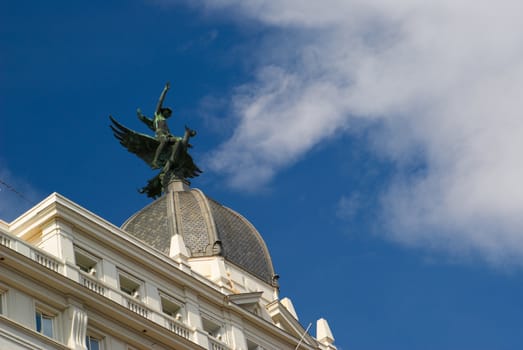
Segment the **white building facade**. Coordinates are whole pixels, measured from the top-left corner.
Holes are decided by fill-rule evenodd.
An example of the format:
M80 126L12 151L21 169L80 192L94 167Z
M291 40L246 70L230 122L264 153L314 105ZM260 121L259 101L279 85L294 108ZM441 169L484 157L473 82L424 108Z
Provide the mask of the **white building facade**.
M166 349L252 350L335 349L333 336L325 319L317 320L315 337L309 335L299 321L289 298L280 299L277 281L269 253L262 238L253 226L239 214L180 182L171 184L166 194L138 212L119 228L58 194L54 193L11 223L0 220L0 350L37 349L127 350Z

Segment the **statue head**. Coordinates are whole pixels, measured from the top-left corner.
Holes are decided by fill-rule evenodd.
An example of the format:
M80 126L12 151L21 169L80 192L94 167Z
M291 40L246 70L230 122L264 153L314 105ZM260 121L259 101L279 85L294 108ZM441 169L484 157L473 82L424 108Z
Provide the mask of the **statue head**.
M160 111L163 116L163 117L168 118L172 115L172 110L169 108L161 108L161 110Z

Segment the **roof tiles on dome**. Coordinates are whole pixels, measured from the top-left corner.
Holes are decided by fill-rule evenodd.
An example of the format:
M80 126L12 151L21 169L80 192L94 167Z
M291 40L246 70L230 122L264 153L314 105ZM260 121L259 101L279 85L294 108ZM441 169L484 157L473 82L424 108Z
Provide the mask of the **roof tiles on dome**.
M167 217L167 205L166 197L164 196L153 202L129 218L122 226L123 229L145 243L157 249L165 254L169 254L170 242L170 236Z
M270 256L264 252L265 244L261 237L254 227L242 216L230 209L221 205L213 200L209 200L209 202L218 233L218 236L222 243L224 257L237 265L241 266L266 281L271 281L274 274L269 260Z
M190 251L192 256L205 256L216 239L213 239L213 235L211 229L211 223L207 222L204 213L205 211L201 202L198 201L194 193L188 191L186 192L178 192L174 195L177 196L177 213L179 213L182 234L186 246Z
M238 213L205 196L199 189L169 192L129 218L122 226L125 231L149 245L168 255L170 246L170 239L173 234L181 234L191 257L222 255L225 259L270 284L273 283L274 272L271 259L267 248L261 236L251 223Z

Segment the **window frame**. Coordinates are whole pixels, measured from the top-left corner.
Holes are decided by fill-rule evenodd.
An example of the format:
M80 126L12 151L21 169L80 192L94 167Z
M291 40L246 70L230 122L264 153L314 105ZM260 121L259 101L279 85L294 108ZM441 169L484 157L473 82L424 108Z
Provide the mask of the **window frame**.
M119 268L117 269L118 281L118 289L123 293L129 296L138 300L143 300L144 297L145 283L144 281L125 271ZM129 288L123 289L122 282L122 277L128 281L134 284L134 288Z
M98 343L98 350L104 350L104 341L105 337L102 336L97 333L93 333L92 331L88 330L86 334L85 341L85 346L87 350L93 350L90 344L91 340L96 340Z
M256 342L251 339L247 338L246 340L247 346L247 350L262 350L264 349L260 344Z
M7 303L6 305L7 294L7 290L4 289L0 287L0 315L6 315Z
M79 268L82 272L90 275L96 278L101 274L99 270L101 266L100 262L102 259L84 249L78 245L74 245L74 248L75 266ZM83 266L79 263L78 258L78 254L84 259L91 263Z
M44 336L54 339L56 339L57 332L56 327L57 322L56 321L56 314L50 312L46 309L39 307L35 307L35 325L34 330ZM47 334L46 329L46 324L51 327L51 335ZM46 320L50 321L50 323L44 322Z
M85 335L85 349L89 349L87 346L87 341L89 338L94 339L98 341L99 349L100 350L104 350L109 348L107 341L108 337L108 335L104 332L99 329L100 328L94 327L88 322Z
M183 323L185 319L185 304L178 299L160 290L159 289L160 307L162 314L166 315L178 321ZM164 300L169 303L173 305L177 306L177 308L174 312L170 312L164 305Z
M62 315L61 311L42 302L38 300L33 299L33 305L34 325L33 330L38 333L49 338L59 341L63 337L62 322ZM52 330L52 336L43 333L43 324L42 326L42 330L40 331L37 330L37 323L36 321L37 313L44 315L51 320Z
M226 343L226 339L225 324L221 322L215 318L206 313L202 313L201 316L202 324L202 328L205 333L209 336L222 342Z

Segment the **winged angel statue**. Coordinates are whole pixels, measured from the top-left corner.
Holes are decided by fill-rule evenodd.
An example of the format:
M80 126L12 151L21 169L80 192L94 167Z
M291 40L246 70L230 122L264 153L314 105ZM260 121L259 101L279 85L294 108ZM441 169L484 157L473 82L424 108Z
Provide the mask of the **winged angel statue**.
M188 148L192 147L189 143L189 139L196 135L196 131L191 129L186 126L184 137L173 136L170 131L167 124L167 120L172 114L172 109L163 107L163 101L169 88L169 83L167 83L162 92L155 111L153 120L142 114L140 109L137 110L138 118L148 126L151 130L155 132L155 137L136 132L124 126L118 122L111 116L109 116L112 123L111 127L115 136L128 151L135 154L143 160L153 169L162 169L159 173L148 181L147 185L140 190L141 193L145 193L149 197L155 198L160 196L165 190L170 181L174 179L180 179L187 182L187 178L193 178L200 175L202 171L196 166L188 152Z

